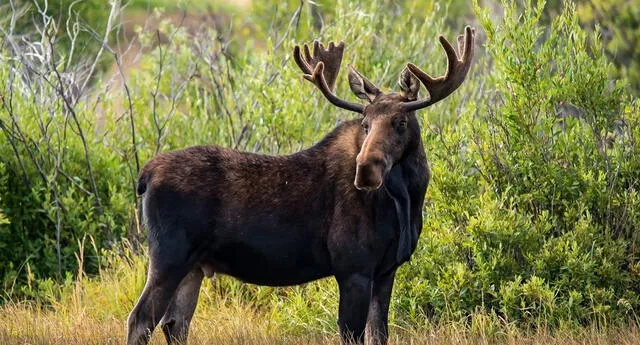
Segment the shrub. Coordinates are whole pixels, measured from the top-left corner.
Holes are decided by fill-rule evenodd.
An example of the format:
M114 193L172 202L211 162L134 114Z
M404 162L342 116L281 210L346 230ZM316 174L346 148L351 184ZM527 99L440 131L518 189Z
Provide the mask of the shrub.
M601 34L601 41L605 52L616 67L614 74L616 78L626 77L630 85L630 89L636 96L640 90L640 52L637 47L640 43L640 4L637 0L633 1L615 0L589 0L576 2L576 12L581 25L587 30L591 32L596 28ZM562 1L549 1L551 15L562 7Z
M475 8L487 37L485 47L491 61L491 70L476 70L475 79L482 78L482 88L472 104L461 105L453 121L431 125L435 134L427 136L433 170L433 181L429 190L425 234L418 257L404 272L407 290L399 296L417 296L398 304L405 310L396 315L411 315L412 310L421 309L437 318L462 318L480 305L483 310L496 311L504 320L528 327L540 326L541 321L552 327L627 320L638 306L637 292L638 278L632 269L636 264L637 199L636 194L638 155L634 138L639 114L637 104L619 83L609 81L610 65L599 46L589 46L587 34L579 27L574 6L569 3L548 29L540 24L545 4L528 2L520 9L513 1L503 1L504 15L500 23L492 21L487 10Z

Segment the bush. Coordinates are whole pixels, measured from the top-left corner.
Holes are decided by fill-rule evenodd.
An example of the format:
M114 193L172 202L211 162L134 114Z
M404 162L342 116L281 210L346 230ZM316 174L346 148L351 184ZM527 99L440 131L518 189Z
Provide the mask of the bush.
M638 148L634 140L639 113L636 100L626 94L622 83L609 82L612 69L599 46L589 46L587 34L579 27L574 6L569 3L548 29L540 24L545 3L526 2L523 10L510 1L504 1L505 14L500 23L492 21L488 10L476 9L487 38L485 47L492 63L490 72L476 69L474 81L467 81L466 86L482 86L472 104L461 105L453 121L431 125L434 135L427 135L428 146L432 149L433 182L429 190L425 237L417 259L404 272L408 291L400 296L417 296L399 304L408 311L420 309L439 318L461 318L478 308L496 312L503 320L529 327L539 326L541 321L552 327L626 320L638 306L638 278L633 269L637 263L636 240L638 224L636 186L638 179Z
M637 48L640 44L640 2L636 0L631 1L619 0L589 0L576 2L576 12L582 26L590 32L597 28L601 33L601 41L604 47L604 51L616 67L614 76L618 78L624 77L629 81L631 91L637 96L640 91L640 52ZM549 12L554 13L557 9L562 7L562 1L550 1Z

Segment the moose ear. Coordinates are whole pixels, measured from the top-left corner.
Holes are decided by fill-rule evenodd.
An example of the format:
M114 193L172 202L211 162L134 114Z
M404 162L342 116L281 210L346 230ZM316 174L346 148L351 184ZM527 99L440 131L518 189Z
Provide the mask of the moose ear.
M410 101L416 100L418 98L418 94L420 87L420 81L406 66L401 73L398 82L402 92L402 95Z
M372 102L379 93L380 95L380 90L372 83L363 76L351 65L349 65L349 73L348 78L351 90L355 95L361 99L366 100Z

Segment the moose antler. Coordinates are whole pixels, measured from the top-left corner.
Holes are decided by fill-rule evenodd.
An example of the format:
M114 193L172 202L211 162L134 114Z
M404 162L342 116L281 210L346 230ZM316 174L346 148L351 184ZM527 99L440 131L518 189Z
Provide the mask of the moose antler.
M304 74L304 78L308 80L318 87L325 97L334 105L344 109L360 113L363 113L363 105L346 101L337 97L333 92L336 80L341 64L344 47L344 42L340 42L337 46L331 41L327 49L318 41L314 41L313 55L310 53L309 48L305 43L304 47L304 56L303 58L300 46L295 46L293 55L296 62Z
M313 56L310 52L309 47L305 44L303 45L304 59L302 56L298 45L294 49L294 58L299 67L302 69L305 74L311 75L313 70L319 62L323 62L325 69L324 77L330 90L334 89L338 73L340 69L345 43L341 41L337 46L332 42L329 43L329 47L325 49L323 44L316 40L313 43Z
M413 111L427 107L445 98L459 87L465 79L470 67L474 51L474 43L475 29L468 26L465 29L465 34L457 37L460 58L449 41L442 36L438 37L446 53L448 61L448 66L446 75L434 78L429 75L412 63L408 63L407 67L422 83L429 92L430 97L404 103L404 107L405 111Z

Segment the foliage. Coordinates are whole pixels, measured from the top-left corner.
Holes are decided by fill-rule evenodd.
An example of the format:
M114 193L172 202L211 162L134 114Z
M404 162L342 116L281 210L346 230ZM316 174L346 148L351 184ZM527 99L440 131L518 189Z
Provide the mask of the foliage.
M65 56L66 64L82 64L87 63L86 59L95 56L101 47L101 42L105 36L110 37L114 32L115 17L111 7L117 8L120 4L119 0L104 1L96 0L85 0L81 1L67 0L12 0L7 3L0 5L0 9L12 14L0 20L0 24L3 28L3 33L7 38L40 35L45 34L44 29L51 40L56 40L55 48L57 52ZM17 44L12 38L9 43L13 45ZM58 26L61 30L52 30L54 26Z
M633 92L637 95L640 90L640 37L640 0L589 0L576 2L576 12L582 26L589 31L596 29L601 32L601 39L604 46L604 51L616 67L615 74L616 78L626 77ZM548 8L551 15L562 8L562 1L556 0L551 0Z
M425 239L416 261L405 272L404 281L409 290L404 295L416 296L403 307L421 317L422 313L439 318L461 319L477 308L495 312L498 318L527 327L572 327L592 322L603 325L633 317L638 305L636 264L637 198L637 147L634 141L639 112L637 105L619 84L607 81L611 66L597 48L587 45L587 34L579 27L574 8L570 3L547 29L539 24L545 3L526 2L523 9L506 0L501 23L493 23L487 10L477 9L478 16L487 36L485 47L492 63L491 72L485 73L474 103L462 108L453 122L432 125L433 135L427 135L432 150L433 182L428 193L430 204L427 210Z
M344 64L353 63L377 85L390 89L408 60L437 75L444 72L446 58L436 39L438 33L451 38L463 28L457 23L445 22L448 11L463 11L457 1L447 7L434 0L422 0L414 3L338 1L330 7L320 2L324 25L317 27L313 13L288 0L274 7L258 2L248 15L262 40L247 40L234 52L219 32L208 30L192 34L165 21L158 27L169 43L155 46L156 34L138 30L144 51L137 69L101 77L86 93L74 94L73 76L83 69L64 69L66 55L48 45L42 37L31 37L31 45L4 48L0 53L0 210L9 221L0 223L0 271L8 300L27 296L52 305L78 304L123 319L144 283L144 253L139 254L137 244L145 232L137 226L134 187L139 167L156 154L190 145L212 143L248 151L276 154L291 153L319 141L337 122L354 116L333 108L301 77L289 54L297 42L344 40L347 44ZM627 323L639 306L640 267L637 250L637 231L640 220L638 129L640 106L622 80L616 82L600 36L581 29L575 6L568 2L547 26L543 20L545 3L502 1L503 16L477 5L479 51L469 78L453 96L419 114L433 177L427 195L424 228L418 250L411 262L399 270L392 306L392 321L404 327L420 327L432 323L465 322L471 329L496 330L506 326L569 328L587 324L602 326ZM301 287L279 289L245 285L225 277L204 288L203 304L223 303L230 308L247 304L272 318L282 329L294 333L306 330L335 331L336 286L328 279ZM336 92L346 97L350 93L342 73ZM78 286L89 289L84 300L73 300Z

